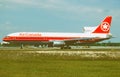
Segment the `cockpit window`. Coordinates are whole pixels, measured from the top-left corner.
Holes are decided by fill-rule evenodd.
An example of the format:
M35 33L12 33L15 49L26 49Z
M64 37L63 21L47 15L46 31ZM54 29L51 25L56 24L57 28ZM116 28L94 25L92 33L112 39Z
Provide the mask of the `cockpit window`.
M9 38L9 36L5 36L5 38Z

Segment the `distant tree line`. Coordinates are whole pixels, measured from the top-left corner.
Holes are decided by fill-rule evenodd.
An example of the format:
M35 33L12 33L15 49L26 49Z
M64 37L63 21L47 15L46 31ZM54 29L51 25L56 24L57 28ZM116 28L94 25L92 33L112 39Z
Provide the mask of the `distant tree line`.
M120 43L115 43L109 42L107 43L85 43L73 44L76 46L120 46ZM20 44L11 44L1 45L0 43L0 46L10 46L11 47L12 46L17 47L22 45Z
M86 46L120 46L120 43L113 43L109 42L107 43L91 43L83 44L85 43L81 44L77 44L77 45Z

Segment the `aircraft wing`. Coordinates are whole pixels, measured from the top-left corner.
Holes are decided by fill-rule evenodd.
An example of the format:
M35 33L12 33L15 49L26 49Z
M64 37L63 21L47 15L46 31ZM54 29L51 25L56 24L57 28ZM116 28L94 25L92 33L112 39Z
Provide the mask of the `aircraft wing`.
M88 38L85 37L83 38L78 38L72 39L62 40L67 44L71 44L75 43L79 41L79 42L82 41L87 41L98 38L100 37L94 37L90 38L92 37L86 37Z

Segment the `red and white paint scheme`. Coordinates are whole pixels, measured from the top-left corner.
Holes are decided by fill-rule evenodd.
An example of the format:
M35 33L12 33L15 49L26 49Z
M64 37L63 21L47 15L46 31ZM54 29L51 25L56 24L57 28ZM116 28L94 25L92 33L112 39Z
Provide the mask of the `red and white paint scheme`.
M110 28L111 24L112 16L107 16L101 23L101 24L95 27L84 27L84 32L82 33L67 33L51 32L19 32L10 34L3 38L3 41L11 43L18 43L23 44L27 43L28 44L36 44L40 45L41 43L45 43L49 45L47 46L59 46L63 49L64 48L70 48L69 45L76 43L91 43L98 42L104 40L110 39L112 36L112 34L110 32Z

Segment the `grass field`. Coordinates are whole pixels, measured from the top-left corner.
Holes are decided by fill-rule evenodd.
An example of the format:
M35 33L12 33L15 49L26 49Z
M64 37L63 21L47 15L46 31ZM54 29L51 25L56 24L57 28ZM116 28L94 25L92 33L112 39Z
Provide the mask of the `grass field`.
M89 58L91 59L82 58L79 56L69 56L51 55L44 54L32 53L23 53L23 51L12 51L3 50L5 51L0 51L0 77L120 77L120 60L118 59L111 59L111 60L107 58L101 59L95 59Z

